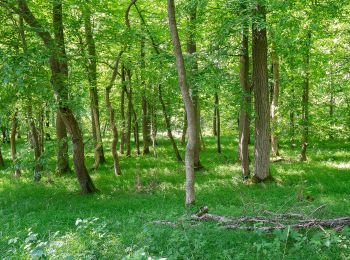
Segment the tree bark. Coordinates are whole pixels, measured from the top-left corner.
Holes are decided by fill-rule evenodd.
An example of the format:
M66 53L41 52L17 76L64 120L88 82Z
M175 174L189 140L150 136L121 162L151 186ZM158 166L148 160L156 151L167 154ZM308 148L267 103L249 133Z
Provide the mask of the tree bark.
M310 59L311 37L311 31L309 30L307 34L307 35L304 58L304 80L303 85L302 108L302 141L300 157L300 161L304 161L308 160L306 155L308 143L309 133L309 89L310 67Z
M88 62L87 66L88 74L88 78L90 86L89 90L91 103L92 121L92 125L94 141L95 145L94 152L94 156L95 160L93 168L96 169L101 164L105 163L105 160L103 147L101 130L100 123L100 117L98 96L97 85L97 59L95 43L93 35L93 31L91 21L91 12L88 4L84 4L84 8L83 13L84 17L85 39L87 44L88 52Z
M191 58L191 73L193 77L198 71L198 64L194 56L197 51L197 45L195 39L196 24L197 14L197 3L195 0L194 4L191 4L189 10L189 26L187 36L187 52ZM201 148L200 143L200 117L199 96L199 92L198 87L193 79L191 86L191 90L190 92L195 113L196 133L195 132L196 137L194 157L194 166L196 170L203 168L200 161L200 152Z
M169 26L175 54L177 68L180 88L187 115L189 137L186 149L185 163L186 173L186 197L185 201L186 205L192 205L195 201L195 189L194 185L195 183L194 162L195 152L197 145L197 132L196 115L193 103L191 98L189 92L186 79L186 73L184 61L179 37L177 27L175 13L175 7L174 0L168 0L168 12Z
M279 58L276 52L272 52L272 58L273 80L272 100L271 105L271 138L272 156L277 157L275 156L279 156L278 141L277 133L276 127L277 129L278 113L279 89L280 89L280 81L279 70L280 72Z
M182 145L185 145L187 132L188 128L187 119L186 111L184 111L184 118L182 131L181 142Z
M10 138L11 154L15 171L14 174L15 177L20 177L21 175L21 171L19 167L18 162L16 146L16 140L17 122L17 109L13 114L11 122L12 124L11 129Z
M269 167L270 151L270 114L269 95L267 71L267 51L266 20L266 16L265 5L257 4L254 11L255 20L253 24L253 48L252 46L253 54L253 80L255 99L255 112L256 116L255 121L255 131L254 154L254 178L258 181L263 181L271 178Z
M67 107L68 99L67 100L68 90L67 84L68 80L68 64L67 57L65 53L65 49L63 29L62 12L62 4L61 0L53 0L53 25L55 37L54 40L51 36L41 25L31 12L27 4L26 0L18 0L21 14L22 14L25 21L33 28L34 28L38 35L40 37L50 53L49 61L51 72L51 82L54 90L58 105L59 113L64 123L72 138L73 146L73 157L75 169L82 193L91 193L97 191L89 175L85 165L84 144L82 134L77 121L71 109Z
M215 94L214 97L214 106L213 121L212 130L213 136L217 136L217 110L215 102Z
M250 175L249 164L250 163L248 146L249 148L250 130L250 122L251 100L251 87L249 81L249 28L247 24L243 24L242 34L241 51L242 51L240 59L240 83L242 91L241 102L240 114L239 119L239 158L241 165L243 179L248 179Z

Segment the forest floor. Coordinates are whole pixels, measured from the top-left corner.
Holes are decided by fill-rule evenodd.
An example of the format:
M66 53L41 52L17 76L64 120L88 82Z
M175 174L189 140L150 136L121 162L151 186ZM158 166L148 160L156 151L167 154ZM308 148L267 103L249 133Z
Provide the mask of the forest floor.
M332 218L350 216L350 145L343 142L318 143L310 146L308 151L309 159L306 163L297 162L299 149L292 150L286 145L281 147L281 153L287 160L272 164L271 171L277 183L247 185L241 180L240 167L237 162L236 145L229 136L223 139L223 154L217 154L215 150L215 139L205 138L206 147L201 156L205 170L197 173L196 182L197 203L193 208L184 207L184 167L175 161L171 148L166 140L161 140L158 149L158 158L148 157L121 157L122 177L113 176L112 161L107 148L106 152L108 163L90 174L101 193L85 196L81 195L74 174L58 178L49 172L53 170L55 157L53 149L55 142L48 143L48 151L52 150L52 157L46 159L45 164L47 171L40 183L33 183L31 172L23 172L23 178L14 179L9 169L0 169L0 259L25 259L42 257L52 259L146 259L150 256L154 259L164 258L177 259L350 259L350 228L345 228L340 232L322 228L303 231L286 230L282 231L265 232L228 230L218 223L198 222L189 222L189 216L203 205L207 205L210 213L227 216L258 216L264 209L277 213L290 212L308 215L321 205L326 207L314 213L312 217L322 218ZM176 222L176 227L153 223L158 220ZM3 154L9 159L9 147L3 144ZM20 151L20 157L30 156L24 147ZM93 154L88 154L88 166L92 165ZM137 185L137 175L141 176L141 185ZM12 164L7 160L7 165Z

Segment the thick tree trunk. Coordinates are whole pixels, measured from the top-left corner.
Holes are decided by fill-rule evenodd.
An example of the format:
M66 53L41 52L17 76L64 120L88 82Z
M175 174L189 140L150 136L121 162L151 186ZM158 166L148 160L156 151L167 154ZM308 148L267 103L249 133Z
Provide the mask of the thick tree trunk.
M95 43L92 30L90 9L88 5L89 4L85 4L83 13L84 13L85 39L87 44L88 50L88 62L87 66L88 74L88 78L90 86L89 90L91 103L92 121L92 125L94 141L95 145L94 152L94 156L95 160L93 168L96 169L101 164L105 163L105 159L104 155L100 122L99 104L98 100L97 81L97 59Z
M185 162L186 174L186 198L185 202L187 206L195 202L195 176L194 169L195 151L198 146L197 141L197 132L198 134L196 119L196 114L192 100L190 96L189 91L187 84L186 77L186 73L184 61L179 37L177 27L175 13L175 7L174 0L168 0L168 12L169 26L172 40L174 48L174 52L176 59L176 63L178 72L179 84L181 91L184 104L186 109L188 124L188 130L189 136L187 145L186 150Z
M215 94L215 100L216 120L216 128L217 146L217 152L220 153L221 153L221 122L220 113L219 100L219 96L217 92Z
M265 6L258 4L255 7L254 15L257 20L253 25L253 48L252 46L253 54L253 82L255 98L255 131L254 154L254 177L256 181L263 181L271 178L269 167L270 151L270 116L269 109L270 111L267 69L267 40L265 23L266 25L266 15Z
M279 70L280 72L279 63L279 59L278 55L274 52L272 52L272 58L273 80L272 100L271 105L271 138L272 156L277 157L275 156L279 156L278 141L276 130L277 126L278 116L278 107L279 95L280 81Z
M167 112L164 100L162 94L162 89L160 84L158 84L158 94L161 105L164 118L167 131L167 134L171 143L177 160L181 162L182 160L181 156L178 149L177 145L172 133L171 124L170 118Z
M16 140L17 122L17 111L15 111L12 117L11 123L12 123L11 129L10 138L11 154L15 171L14 174L15 177L20 177L21 175L21 171L18 164L17 154L16 145Z
M191 73L193 77L198 71L198 64L194 56L197 51L197 45L195 39L196 24L197 14L197 2L194 2L189 9L189 25L187 37L187 52L191 58ZM194 157L194 166L196 170L203 168L200 161L200 152L201 148L200 143L200 117L199 96L198 85L196 85L193 79L191 86L191 92L190 90L193 106L195 112L196 134L195 132L196 137Z
M242 38L241 49L242 53L240 59L240 83L242 91L241 104L239 122L239 159L241 163L242 173L243 178L246 179L250 177L249 162L250 164L248 145L249 147L250 131L250 122L251 100L251 87L249 81L249 33L249 29L248 25L244 24L242 32Z
M308 143L309 133L309 89L310 67L310 58L311 36L311 31L308 31L306 42L306 47L304 57L304 79L303 86L302 107L302 141L300 157L300 161L304 161L308 160L306 155Z

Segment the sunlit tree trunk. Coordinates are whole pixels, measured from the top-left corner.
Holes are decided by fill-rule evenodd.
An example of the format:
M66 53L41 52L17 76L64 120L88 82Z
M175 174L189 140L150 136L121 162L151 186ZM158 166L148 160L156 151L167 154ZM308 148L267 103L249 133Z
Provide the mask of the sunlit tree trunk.
M195 152L197 145L197 132L196 115L194 107L189 91L187 84L186 77L186 73L184 61L179 37L177 27L175 13L175 7L174 0L168 0L168 12L169 26L172 40L174 48L174 53L176 58L176 62L178 73L179 84L184 104L186 109L188 124L188 133L189 137L186 149L185 163L186 173L186 199L185 201L186 205L194 204L195 200L195 177L194 168Z
M267 71L267 48L266 23L266 15L265 6L258 4L254 8L254 14L255 20L253 24L252 38L253 44L252 48L253 52L252 59L253 57L253 79L255 107L255 131L254 154L254 179L257 181L263 181L271 178L269 167L270 151L270 112L269 95Z
M198 64L195 57L197 50L197 46L195 38L196 25L197 15L197 2L195 1L190 5L189 12L189 26L187 36L187 52L190 56L192 60L191 61L191 71L193 78L198 72ZM199 97L199 93L198 86L196 85L194 80L192 80L191 88L191 92L190 92L195 113L196 133L195 132L196 137L194 157L194 165L195 169L201 169L202 167L200 160L200 152L201 148L200 143L200 112Z
M105 163L105 159L104 155L100 122L100 116L98 96L97 85L97 57L96 52L95 41L93 35L93 30L91 22L91 14L90 9L87 2L85 3L83 13L84 18L85 36L88 52L88 62L87 66L88 74L88 78L90 86L89 90L91 103L92 125L94 141L95 145L94 150L94 156L95 160L93 168L97 168L101 164Z

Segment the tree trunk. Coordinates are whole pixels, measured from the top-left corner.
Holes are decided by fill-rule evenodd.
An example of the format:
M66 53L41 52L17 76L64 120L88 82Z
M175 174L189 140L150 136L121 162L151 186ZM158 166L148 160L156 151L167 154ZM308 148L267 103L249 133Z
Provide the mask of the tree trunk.
M39 139L39 132L36 126L35 125L32 113L32 106L29 99L29 101L29 105L27 111L28 120L28 124L30 129L31 136L34 152L35 163L34 172L34 181L40 181L41 177L41 173L43 170L43 166L40 160L42 154L42 150Z
M164 100L162 94L162 89L160 84L158 84L158 94L161 105L164 118L168 136L172 145L175 155L178 161L181 162L182 160L181 156L178 149L177 145L172 133L171 124L170 118L167 112Z
M221 153L221 124L220 115L219 100L219 96L217 92L215 94L215 100L216 120L216 128L217 146L217 152L220 153Z
M241 102L240 114L239 119L239 160L241 163L242 173L243 179L248 179L250 175L249 164L250 163L248 146L249 148L250 130L250 122L251 100L251 87L249 81L249 28L247 24L243 24L241 50L242 51L240 59L240 83L242 91Z
M270 113L269 96L267 72L267 51L266 20L266 15L265 6L258 4L255 7L254 15L257 20L253 25L253 48L252 46L253 54L253 81L255 97L255 131L254 154L254 178L258 181L263 181L271 178L269 167L270 151L270 129L269 125L270 121Z
M15 171L14 175L15 177L19 177L21 176L21 172L20 167L18 164L17 154L16 145L16 139L17 121L17 111L15 111L12 117L12 121L11 119L12 124L11 128L10 139L11 153L14 167Z
M143 154L149 154L150 152L149 145L150 147L150 125L149 120L148 103L146 93L146 83L144 79L145 67L145 41L143 33L143 27L144 27L141 22L142 37L141 40L140 52L141 64L141 74L142 96L142 125L143 147Z
M329 139L332 140L334 140L334 130L333 130L335 126L334 109L335 111L335 101L333 77L333 74L332 71L330 76L331 78L330 94L329 107L330 125Z
M189 7L189 25L187 37L187 52L191 58L191 76L194 76L198 71L198 64L194 56L197 51L197 45L195 39L196 24L197 14L197 1ZM194 157L194 166L196 170L203 168L200 161L200 152L201 148L200 143L200 117L199 96L198 85L196 85L193 79L191 86L191 92L190 90L193 106L195 112L196 134L195 132L196 137Z
M124 154L124 148L126 139L125 126L126 128L125 109L125 99L126 85L125 70L124 66L122 66L121 73L122 88L121 93L120 114L121 112L121 133L120 152L122 154Z
M215 102L214 103L214 108L213 119L213 123L212 128L213 136L217 136L217 108ZM215 94L214 96L214 101L215 99Z
M300 161L306 161L307 159L306 153L307 151L309 132L309 89L310 67L310 58L311 36L311 31L308 31L306 42L306 47L304 57L304 79L303 86L302 107L302 141L300 157Z
M101 164L105 163L105 159L104 155L100 122L99 104L98 100L97 81L97 59L95 43L93 35L93 31L91 23L91 13L88 4L84 4L84 19L85 35L85 39L87 44L88 52L88 62L87 66L88 72L88 78L90 86L89 90L91 103L92 121L92 125L94 141L95 145L94 152L94 156L95 160L93 168L96 169Z
M1 142L0 145L0 167L4 167L5 165L2 153L1 148Z
M195 176L194 169L195 151L198 146L197 141L197 130L196 115L193 103L191 98L189 92L186 79L186 73L184 61L179 37L177 27L175 13L175 7L174 0L168 0L168 12L169 26L174 49L175 58L178 72L179 84L181 91L184 104L186 109L188 125L188 130L189 136L187 145L186 150L185 162L186 174L186 197L185 201L186 205L194 204L195 200Z
M71 171L69 164L68 147L68 143L67 130L62 119L60 115L59 110L57 110L56 117L56 125L57 147L57 155L56 172L58 175L62 175Z
M117 77L118 67L119 61L122 54L122 52L121 52L118 57L112 74L112 77L108 86L106 87L105 92L105 101L109 116L110 126L112 134L113 139L112 140L111 146L111 150L113 158L114 173L116 176L120 176L122 174L120 166L118 152L117 153L118 134L118 130L115 121L115 111L112 105L110 98L110 93L115 81L116 77Z
M278 55L274 52L272 52L272 58L273 80L273 89L272 93L271 112L271 138L272 156L277 157L275 156L279 156L278 141L276 130L277 126L278 116L278 105L279 95L280 81L279 70L280 72L279 63L279 59Z
M156 144L157 126L157 118L156 114L154 110L155 110L155 106L153 104L151 107L151 137L153 152L154 157L156 158L157 156L156 148Z
M127 125L126 140L127 152L126 154L128 157L131 156L131 139L132 121L132 94L131 77L131 73L130 69L127 69L126 72L128 79L129 90L128 99L128 104L127 121Z
M187 119L186 111L184 111L184 118L182 131L181 144L181 145L185 145L187 132L188 128Z

